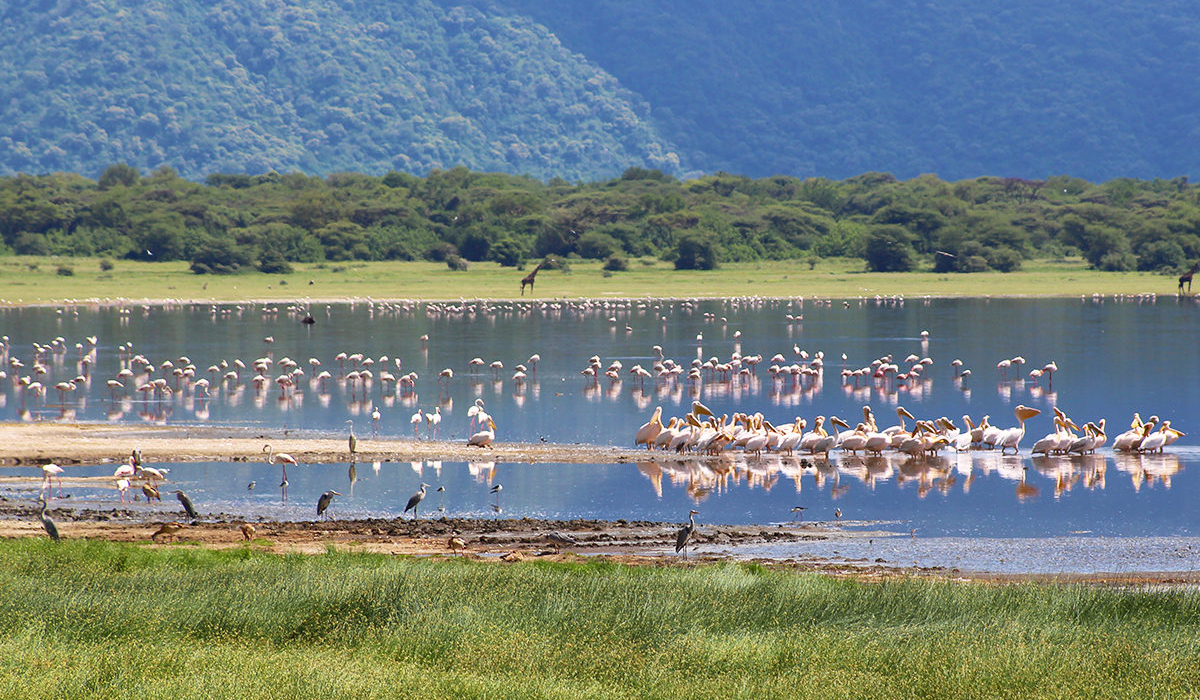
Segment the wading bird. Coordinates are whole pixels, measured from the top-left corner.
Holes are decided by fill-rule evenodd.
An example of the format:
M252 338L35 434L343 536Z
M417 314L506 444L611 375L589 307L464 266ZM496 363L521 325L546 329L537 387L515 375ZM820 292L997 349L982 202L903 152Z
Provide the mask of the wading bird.
M682 552L686 559L686 553L685 548L693 536L696 526L694 520L694 516L699 512L693 509L689 513L689 523L681 528L677 533L675 548L676 553Z
M191 523L194 523L197 518L197 515L193 505L189 497L181 490L177 489L171 492L176 495L177 498L182 505Z
M320 516L324 514L332 501L334 496L341 496L342 494L333 490L330 490L323 493L319 498L317 504L317 515Z
M51 488L51 479L57 479L59 486L59 497L62 498L62 484L61 475L65 470L56 464L52 463L47 463L41 467L43 473L44 481L43 491L47 491Z
M413 510L415 520L418 516L418 506L423 501L426 496L426 490L429 485L421 482L419 491L413 494L408 501L404 511L406 514L409 510Z
M38 501L40 505L39 517L45 530L51 539L55 541L59 540L59 534L58 529L55 523L46 512L47 504L44 498L39 497Z
M354 433L353 420L347 420L346 422L349 426L348 446L351 456L353 457L357 450L357 438Z

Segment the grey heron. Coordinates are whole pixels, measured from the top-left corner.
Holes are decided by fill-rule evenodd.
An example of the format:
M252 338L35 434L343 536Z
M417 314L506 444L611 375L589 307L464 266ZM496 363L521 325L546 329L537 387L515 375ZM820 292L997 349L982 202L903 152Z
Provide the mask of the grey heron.
M678 554L682 551L686 558L686 553L685 548L693 536L696 526L694 520L694 516L700 512L693 509L689 513L689 523L683 527L677 532L675 550Z
M323 493L319 498L317 504L317 515L319 516L323 515L332 501L334 496L341 496L342 494L333 490L330 490Z
M45 530L52 540L58 541L60 536L55 522L46 514L47 503L44 498L39 497L38 501L40 505L39 517Z
M175 489L177 490L172 491L182 505L190 521L194 523L197 518L197 515L193 505L189 497L181 490Z
M357 438L355 434L354 435L353 421L348 419L345 423L349 424L348 448L352 456L357 452Z
M411 510L414 512L414 519L418 517L418 513L417 508L426 496L426 490L429 485L425 483L420 483L420 489L410 497L404 510L405 513Z

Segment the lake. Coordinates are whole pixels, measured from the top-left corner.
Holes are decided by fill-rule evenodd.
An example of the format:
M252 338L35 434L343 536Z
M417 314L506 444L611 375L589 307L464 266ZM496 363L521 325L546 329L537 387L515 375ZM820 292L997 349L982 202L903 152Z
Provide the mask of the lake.
M1200 367L1193 361L1198 304L1170 296L1078 299L920 299L535 302L383 303L288 305L67 306L0 309L0 334L7 336L0 413L5 420L237 425L343 435L351 419L359 435L428 437L428 424L412 424L413 413L440 411L439 439L463 440L470 430L467 410L481 398L501 441L627 445L657 405L669 416L683 416L697 399L717 413L758 412L777 426L836 414L855 425L869 404L882 427L894 423L899 405L921 418L989 415L996 426L1013 426L1016 404L1039 409L1017 456L975 451L916 462L891 454L879 458L834 454L830 465L804 467L797 458L772 455L705 462L653 453L638 465L571 465L358 463L351 497L349 464L305 465L289 470L289 502L282 501L278 468L259 463L165 465L204 510L312 519L316 494L333 487L347 495L332 508L340 516L396 516L421 480L447 490L426 500L454 515L522 517L679 520L694 506L708 523L769 523L790 520L792 506L805 505L804 518L832 522L837 507L846 519L928 537L1200 536L1194 466L1200 453L1191 434L1158 455L1121 455L1104 448L1096 456L1031 457L1029 447L1052 428L1052 408L1060 408L1079 424L1106 418L1109 438L1127 428L1134 413L1160 416L1187 433L1196 426ZM905 373L910 355L931 360L920 377L908 381L844 380L842 374L888 355ZM693 361L727 363L736 354L763 357L752 372L702 370L699 381L686 378ZM820 356L820 373L771 375L768 369L775 354L809 371ZM655 377L656 346L685 371L670 377ZM75 488L73 498L113 503L115 490ZM285 389L275 381L290 358L301 371ZM272 360L260 389L253 384L255 359ZM1059 371L1034 381L1028 373L1053 361ZM78 475L111 474L112 464L71 470ZM416 372L412 386L382 380L385 370L396 377ZM107 385L125 367L133 371L121 389ZM20 384L23 376L47 389L38 397ZM369 359L370 380L347 381ZM597 377L583 375L593 354L601 360ZM603 375L614 359L622 364L616 381ZM628 371L638 363L653 375L641 381ZM136 391L134 386L158 379L165 389ZM996 364L1017 357L1026 361L1000 371ZM211 384L205 396L194 385L202 377ZM525 380L513 380L517 364L525 364ZM499 503L488 488L502 481ZM69 391L54 388L79 376Z

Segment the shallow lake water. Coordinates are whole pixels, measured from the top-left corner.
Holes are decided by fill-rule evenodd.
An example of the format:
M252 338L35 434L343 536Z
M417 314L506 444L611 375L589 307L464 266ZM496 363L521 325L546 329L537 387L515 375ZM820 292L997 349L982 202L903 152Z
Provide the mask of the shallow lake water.
M805 519L863 521L924 537L1200 537L1197 484L1188 470L1200 455L1190 434L1159 455L1123 456L1105 448L1093 457L1032 458L1028 447L1052 429L1051 409L1058 406L1079 423L1106 418L1109 438L1127 428L1134 412L1158 415L1189 434L1197 424L1200 366L1193 360L1198 304L1167 298L1025 300L771 300L410 304L361 303L290 308L284 305L74 306L0 309L0 334L8 336L0 416L7 420L243 425L341 435L352 418L358 435L429 436L429 424L410 422L415 411L441 411L438 438L460 440L470 431L466 410L481 398L501 441L625 445L657 405L669 416L685 414L695 399L721 414L759 411L775 425L836 414L855 424L869 404L883 427L895 423L898 405L923 418L990 415L994 425L1012 426L1017 403L1043 410L1030 424L1020 454L948 453L927 462L835 454L829 466L803 468L797 458L770 456L707 464L655 454L639 465L564 465L357 463L352 497L348 464L304 465L289 471L289 500L283 504L278 469L259 463L168 464L172 482L191 493L201 510L290 518L315 518L315 496L331 487L345 494L333 507L339 516L396 516L421 480L433 485L425 506L443 504L448 515L489 517L498 503L489 486L504 483L498 504L506 517L680 520L694 506L705 523L769 523L790 520L792 506L805 505ZM842 368L858 369L887 354L905 372L909 355L932 360L920 377L904 382L843 379ZM734 354L763 357L751 373L703 371L699 382L686 378L693 360L728 362ZM822 352L820 374L775 377L767 371L775 354L808 370ZM685 370L672 377L655 377L656 347ZM112 487L70 489L74 499L116 500ZM349 381L345 375L365 368L359 358L336 359L339 353L371 359L369 380ZM289 389L277 384L287 357L300 369ZM272 360L259 389L252 381L259 357ZM110 475L113 464L71 470L72 475ZM1052 361L1059 367L1049 380L1028 375ZM416 372L412 386L384 380L384 370L397 377ZM598 377L582 375L593 354L600 358ZM46 387L39 397L20 384L22 376ZM622 364L616 381L603 375L614 359ZM642 381L628 371L637 363L653 374ZM1026 362L1000 371L996 363L1019 356ZM956 358L972 373L964 380L950 362ZM124 388L107 385L125 367ZM526 365L524 380L513 379L518 363ZM161 388L136 391L159 378ZM54 388L79 376L68 391Z

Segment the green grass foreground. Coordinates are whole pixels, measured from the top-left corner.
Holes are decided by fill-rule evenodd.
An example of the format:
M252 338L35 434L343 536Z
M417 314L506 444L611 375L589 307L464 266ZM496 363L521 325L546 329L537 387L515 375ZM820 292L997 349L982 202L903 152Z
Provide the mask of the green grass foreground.
M0 541L0 698L434 698L1119 697L1182 697L1200 694L1200 596L1191 592L1142 592L1053 585L971 585L911 579L867 583L728 564L684 568L626 567L606 563L506 565L340 553L280 556L243 549L213 552L184 546L157 550L127 544L31 539Z
M1011 273L942 274L927 272L897 273L866 273L859 259L823 259L812 271L802 260L724 264L716 271L676 271L668 262L632 260L626 272L605 273L597 261L572 261L569 272L540 270L533 293L527 292L525 299L575 298L794 296L848 298L879 295L932 296L1073 296L1099 294L1176 293L1176 277L1142 272L1115 273L1090 270L1081 259L1027 261L1023 270ZM520 298L520 279L533 269L504 268L494 263L473 263L466 272L454 272L440 262L359 262L295 264L295 272L284 275L253 272L231 275L195 275L185 262L153 263L119 260L106 272L95 258L0 257L0 304L33 304L69 300L153 300L176 299L227 302L250 300L343 299L361 298L396 299ZM71 275L59 274L59 268L69 268Z

